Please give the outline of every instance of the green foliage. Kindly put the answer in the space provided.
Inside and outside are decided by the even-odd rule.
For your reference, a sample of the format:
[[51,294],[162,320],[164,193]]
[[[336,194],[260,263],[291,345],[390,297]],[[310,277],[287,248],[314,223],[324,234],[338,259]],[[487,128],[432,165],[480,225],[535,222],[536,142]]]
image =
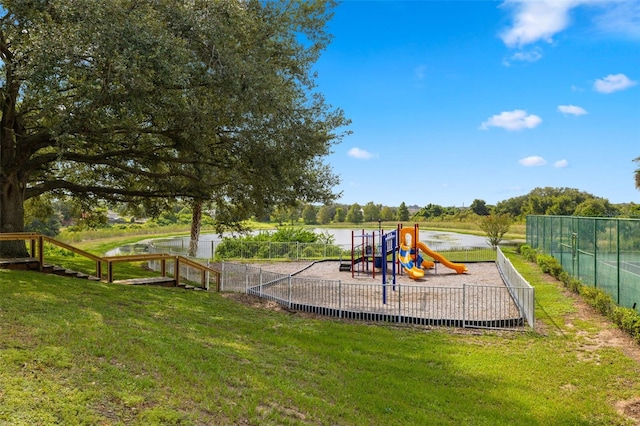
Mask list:
[[258,259],[297,259],[301,257],[308,259],[316,258],[339,257],[343,251],[338,247],[333,245],[332,237],[325,233],[316,233],[307,229],[288,227],[280,227],[276,232],[261,232],[257,234],[232,238],[228,237],[223,239],[216,249],[216,259],[232,259],[236,258],[247,259],[253,258]]
[[344,208],[338,207],[336,210],[333,220],[335,221],[333,222],[340,223],[345,222],[347,214],[347,213]]
[[580,190],[571,188],[561,188],[545,187],[533,189],[528,195],[511,198],[498,203],[495,208],[495,213],[509,214],[515,218],[523,218],[527,215],[564,215],[587,216],[607,216],[625,213],[617,207],[610,204],[608,200],[601,198]]
[[336,209],[335,205],[331,205],[327,206],[326,205],[319,208],[317,215],[317,220],[320,224],[325,225],[330,223],[333,218],[336,214]]
[[312,225],[317,224],[317,220],[318,208],[310,204],[309,204],[304,207],[302,214],[302,218],[305,225]]
[[579,295],[601,314],[611,320],[622,330],[631,336],[636,342],[640,344],[640,313],[633,309],[618,306],[613,299],[612,296],[600,289],[582,284],[580,280],[570,276],[567,272],[562,270],[560,263],[550,255],[538,253],[528,245],[523,245],[519,247],[518,252],[529,261],[536,262],[540,268],[542,272],[549,274],[559,279],[566,288]]
[[613,308],[612,317],[615,323],[623,330],[633,337],[636,342],[640,345],[640,314],[633,309],[616,306]]
[[345,218],[345,221],[348,222],[355,224],[359,224],[363,222],[364,218],[361,207],[359,204],[355,203],[349,207],[348,211]]
[[484,200],[476,199],[471,203],[470,208],[476,215],[483,216],[489,215],[490,212]]
[[504,236],[509,230],[512,221],[510,216],[506,214],[493,214],[480,217],[479,226],[486,234],[488,243],[493,247],[497,247],[502,240]]
[[419,210],[414,216],[414,217],[418,218],[431,219],[439,217],[443,215],[445,211],[444,207],[434,204],[430,203],[424,207]]
[[381,218],[381,210],[382,206],[378,204],[372,202],[368,202],[363,208],[363,220],[366,222],[374,222]]
[[398,209],[396,213],[396,219],[401,222],[408,221],[410,216],[409,211],[405,203],[406,202],[402,202],[398,208]]
[[[54,3],[4,2],[0,33],[0,86],[6,90],[0,98],[0,170],[12,170],[1,175],[0,229],[21,231],[24,225],[23,202],[47,193],[64,194],[84,202],[77,229],[95,229],[103,226],[100,201],[131,204],[133,210],[155,216],[176,199],[212,202],[219,228],[241,229],[243,220],[266,216],[275,206],[332,201],[339,178],[323,160],[348,131],[344,112],[327,104],[316,88],[313,66],[331,39],[326,27],[336,2],[315,0],[296,2],[285,0],[261,2],[213,1],[176,3],[171,1],[97,2],[61,0]],[[166,217],[162,223],[184,223],[182,214],[175,220]]]
[[[635,187],[640,190],[640,167],[639,167],[635,170],[634,174],[635,182]],[[633,161],[640,165],[640,157],[638,157],[633,160]]]
[[573,213],[574,216],[591,217],[603,217],[609,215],[615,215],[615,209],[609,204],[608,200],[597,198],[593,198],[584,201],[577,206]]
[[312,231],[302,228],[284,227],[280,227],[273,233],[264,232],[259,234],[262,236],[267,237],[266,240],[281,242],[289,242],[312,243],[317,242],[319,235]]
[[562,267],[560,263],[553,256],[546,254],[538,254],[536,258],[536,262],[540,267],[543,272],[551,275],[556,278],[560,278],[560,275],[562,271]]

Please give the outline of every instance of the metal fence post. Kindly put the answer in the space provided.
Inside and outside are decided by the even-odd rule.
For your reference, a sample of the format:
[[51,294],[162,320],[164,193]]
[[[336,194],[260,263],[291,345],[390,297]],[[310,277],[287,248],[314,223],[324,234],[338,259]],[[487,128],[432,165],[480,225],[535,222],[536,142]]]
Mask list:
[[342,305],[342,289],[341,280],[338,280],[338,305],[339,313],[339,317],[341,320],[343,316]]
[[245,264],[245,293],[248,293],[249,283],[248,265]]
[[398,315],[397,322],[400,323],[402,316],[401,293],[402,295],[402,284],[398,284],[397,294],[398,296]]
[[466,318],[466,310],[467,306],[466,305],[466,301],[467,285],[463,283],[462,308],[463,309],[462,316],[463,328],[466,328],[466,323],[467,325]]
[[290,274],[288,277],[288,308],[291,309],[292,299],[292,277]]

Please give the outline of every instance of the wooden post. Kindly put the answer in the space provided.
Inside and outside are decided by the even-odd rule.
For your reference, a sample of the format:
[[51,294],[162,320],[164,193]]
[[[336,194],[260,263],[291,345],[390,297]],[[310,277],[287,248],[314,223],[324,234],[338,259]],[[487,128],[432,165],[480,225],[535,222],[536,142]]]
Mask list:
[[41,271],[43,270],[44,262],[44,250],[43,246],[44,242],[44,238],[41,234],[38,238],[38,254],[39,270]]
[[175,259],[174,273],[175,285],[178,286],[180,285],[180,263],[179,256],[176,256]]

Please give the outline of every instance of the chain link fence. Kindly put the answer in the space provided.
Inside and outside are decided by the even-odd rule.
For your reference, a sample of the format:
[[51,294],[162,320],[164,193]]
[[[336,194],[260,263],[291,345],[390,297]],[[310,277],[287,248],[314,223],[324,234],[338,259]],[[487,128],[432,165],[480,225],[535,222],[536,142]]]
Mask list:
[[640,219],[575,217],[571,216],[538,216],[532,215],[527,217],[526,226],[526,240],[528,245],[557,259],[565,271],[586,285],[598,288],[606,292],[621,306],[635,309],[640,313]]

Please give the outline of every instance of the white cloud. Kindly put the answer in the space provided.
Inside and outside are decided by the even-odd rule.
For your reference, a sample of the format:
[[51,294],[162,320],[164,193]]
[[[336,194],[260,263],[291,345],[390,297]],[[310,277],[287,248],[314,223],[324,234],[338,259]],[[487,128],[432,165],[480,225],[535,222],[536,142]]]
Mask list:
[[535,62],[542,58],[542,52],[540,48],[536,48],[529,51],[522,51],[518,52],[511,56],[511,59],[514,60],[528,62]]
[[589,7],[589,16],[592,22],[593,29],[602,33],[636,40],[640,40],[640,3],[636,0],[504,0],[501,6],[511,13],[512,24],[499,35],[507,47],[521,47],[541,41],[553,43],[553,36],[571,26],[571,12],[579,6]]
[[356,147],[352,148],[348,151],[348,156],[359,159],[369,159],[374,157],[374,155],[365,150]]
[[615,34],[637,40],[640,39],[640,2],[634,1],[611,1],[607,2],[594,2],[593,6],[601,6],[604,12],[593,19],[597,29],[606,34]]
[[564,168],[568,167],[568,162],[566,159],[562,159],[555,162],[554,165],[555,168]]
[[510,66],[512,62],[536,62],[542,58],[542,49],[536,47],[529,51],[520,51],[515,53],[508,58],[503,59],[503,65]]
[[508,111],[502,112],[498,115],[494,115],[481,124],[480,129],[487,130],[491,127],[499,127],[508,130],[521,130],[526,128],[530,129],[539,125],[543,121],[538,115],[528,114],[523,110],[514,110],[512,111]]
[[594,84],[594,90],[598,92],[607,94],[626,89],[636,85],[637,82],[629,79],[626,75],[622,74],[611,74],[602,79],[597,79]]
[[542,166],[546,164],[546,160],[544,160],[544,158],[537,156],[530,156],[524,158],[520,160],[519,161],[520,164],[527,167],[538,166]]
[[522,0],[506,0],[502,5],[513,9],[513,25],[500,35],[504,43],[509,47],[521,47],[542,40],[550,43],[553,42],[552,36],[568,27],[570,23],[569,12],[583,1],[579,0],[538,0],[534,1]]
[[558,111],[564,114],[568,114],[578,116],[584,115],[588,114],[586,110],[583,108],[578,106],[570,105],[559,105],[558,107]]

